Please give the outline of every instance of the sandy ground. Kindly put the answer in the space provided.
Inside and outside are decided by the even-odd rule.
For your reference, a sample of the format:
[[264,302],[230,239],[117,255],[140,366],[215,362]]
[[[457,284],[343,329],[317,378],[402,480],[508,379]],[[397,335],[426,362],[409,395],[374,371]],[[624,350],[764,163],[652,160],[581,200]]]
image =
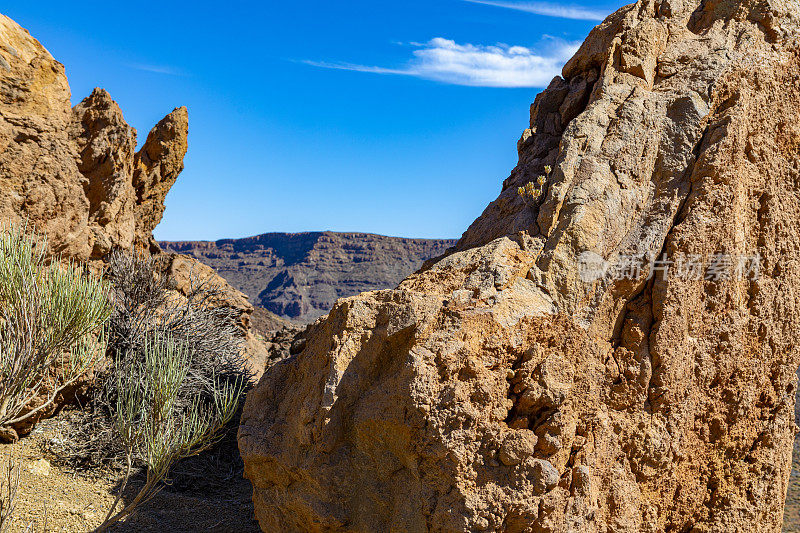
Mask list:
[[[9,452],[23,456],[16,518],[10,531],[31,533],[50,532],[87,532],[99,525],[115,499],[118,479],[112,472],[93,478],[70,474],[51,464],[42,452],[41,444],[54,435],[54,421],[47,421],[38,426],[32,435],[13,445],[0,445],[0,471],[5,475]],[[236,480],[225,492],[208,495],[161,491],[154,499],[147,503],[127,522],[114,528],[114,532],[227,532],[256,533],[260,531],[253,517],[250,483],[244,479]],[[125,491],[125,499],[132,498],[137,488],[135,483]]]
[[800,533],[800,434],[795,441],[791,476],[787,494],[786,506],[785,508],[783,533]]

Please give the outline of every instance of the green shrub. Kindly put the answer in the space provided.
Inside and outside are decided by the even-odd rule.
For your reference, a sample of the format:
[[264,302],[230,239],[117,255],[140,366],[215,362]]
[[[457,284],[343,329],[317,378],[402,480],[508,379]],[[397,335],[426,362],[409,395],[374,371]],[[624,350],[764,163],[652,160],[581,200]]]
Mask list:
[[[244,336],[238,325],[237,311],[220,304],[227,300],[226,289],[190,275],[187,294],[178,294],[169,280],[165,257],[117,251],[108,256],[106,274],[109,283],[112,312],[107,328],[108,346],[106,364],[102,367],[82,409],[65,413],[60,437],[47,442],[46,446],[54,461],[77,471],[84,471],[106,466],[122,470],[126,478],[141,477],[147,488],[128,513],[166,485],[175,490],[217,490],[228,485],[232,478],[241,476],[242,465],[235,439],[243,387],[249,385],[250,377],[243,360]],[[198,440],[177,430],[185,425],[191,432]],[[153,411],[153,404],[162,404],[161,408]]]
[[[106,351],[102,330],[111,313],[106,283],[99,277],[85,273],[74,262],[62,262],[58,256],[49,258],[46,240],[21,227],[0,230],[0,427],[6,427],[27,421],[51,407],[61,393],[78,381]],[[29,407],[34,399],[37,406]]]

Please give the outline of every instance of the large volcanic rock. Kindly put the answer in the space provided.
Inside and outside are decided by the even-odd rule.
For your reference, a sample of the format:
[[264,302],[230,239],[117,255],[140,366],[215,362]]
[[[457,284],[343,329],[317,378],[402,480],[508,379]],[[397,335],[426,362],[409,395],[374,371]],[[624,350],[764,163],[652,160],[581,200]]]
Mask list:
[[[404,281],[398,288],[340,300],[328,317],[311,326],[303,352],[271,368],[248,398],[238,438],[264,531],[779,531],[794,439],[795,371],[800,361],[800,99],[799,2],[783,0],[642,0],[617,12],[595,29],[573,59],[533,104],[530,127],[519,142],[520,161],[498,197],[463,236],[455,252]],[[708,280],[677,272],[629,268],[632,258],[663,256],[672,261],[699,257]],[[723,258],[748,258],[760,253],[760,275],[724,275]],[[538,201],[520,196],[516,189],[544,174],[546,164],[553,167]],[[587,258],[609,269],[598,276],[581,276]]]

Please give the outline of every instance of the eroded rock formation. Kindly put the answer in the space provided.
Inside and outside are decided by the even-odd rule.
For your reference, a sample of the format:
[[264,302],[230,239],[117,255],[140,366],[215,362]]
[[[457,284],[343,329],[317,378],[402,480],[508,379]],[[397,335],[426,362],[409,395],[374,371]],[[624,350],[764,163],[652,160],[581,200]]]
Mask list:
[[[119,107],[105,90],[97,89],[72,109],[70,99],[70,90],[63,68],[36,39],[12,20],[0,14],[0,228],[9,224],[29,224],[46,235],[52,251],[65,257],[98,265],[113,249],[138,250],[156,254],[163,253],[151,234],[165,210],[164,200],[182,169],[187,148],[188,120],[186,107],[176,108],[151,130],[142,148],[137,152],[136,130],[126,123]],[[186,295],[190,289],[190,279],[206,281],[225,289],[225,301],[219,303],[236,309],[247,343],[248,361],[254,374],[261,374],[268,356],[265,346],[249,332],[249,321],[253,308],[244,294],[232,288],[210,268],[193,259],[176,254],[167,254],[163,263],[178,292]],[[27,433],[33,425],[29,423],[14,428],[21,433]],[[52,414],[54,407],[41,416]]]
[[[340,300],[327,318],[312,325],[301,353],[271,368],[248,398],[238,438],[263,531],[708,531],[779,531],[791,458],[800,331],[800,26],[800,2],[784,0],[642,0],[619,10],[591,32],[577,54],[532,105],[530,126],[518,144],[520,159],[499,196],[463,236],[455,252],[408,278],[397,288]],[[760,255],[758,273],[719,268],[721,258],[750,258]],[[517,189],[545,174],[552,168],[535,203],[518,194]],[[634,259],[672,260],[673,271],[629,268]],[[678,268],[685,258],[701,258],[700,280]],[[587,257],[602,268],[584,276]]]
[[[151,234],[163,215],[165,197],[183,168],[183,159],[187,150],[188,118],[186,107],[176,108],[151,130],[141,150],[136,153],[137,131],[126,123],[119,107],[105,90],[99,88],[72,109],[70,102],[70,91],[63,68],[38,41],[11,19],[0,14],[0,192],[0,224],[28,223],[47,235],[52,250],[67,257],[85,261],[101,259],[114,249],[162,252]],[[218,284],[226,283],[210,269],[190,258],[174,255],[170,257],[170,270],[180,290],[192,273],[213,279]],[[231,291],[231,303],[248,315],[253,309],[242,293]]]
[[101,258],[114,248],[152,247],[152,231],[163,213],[165,196],[183,167],[183,158],[187,149],[188,120],[186,108],[177,108],[160,122],[150,133],[142,149],[136,154],[136,131],[126,123],[118,106],[105,90],[97,89],[73,109],[70,103],[70,91],[63,68],[37,41],[10,19],[0,14],[0,187],[4,193],[0,198],[0,220],[16,222],[27,220],[46,233],[54,250],[82,260]]

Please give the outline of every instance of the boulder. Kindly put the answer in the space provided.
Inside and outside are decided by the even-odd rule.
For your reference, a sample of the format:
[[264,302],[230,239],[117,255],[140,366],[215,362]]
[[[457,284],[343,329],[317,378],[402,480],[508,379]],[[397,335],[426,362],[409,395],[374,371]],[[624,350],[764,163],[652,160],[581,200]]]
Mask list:
[[[694,531],[780,531],[792,449],[800,331],[800,75],[800,4],[786,0],[641,0],[616,12],[594,29],[576,54],[531,107],[531,123],[518,144],[520,160],[498,197],[470,227],[450,255],[430,263],[396,288],[339,300],[329,315],[309,327],[302,351],[270,368],[247,400],[238,436],[247,476],[253,483],[256,514],[264,531]],[[541,195],[534,202],[517,191],[544,176]]]

